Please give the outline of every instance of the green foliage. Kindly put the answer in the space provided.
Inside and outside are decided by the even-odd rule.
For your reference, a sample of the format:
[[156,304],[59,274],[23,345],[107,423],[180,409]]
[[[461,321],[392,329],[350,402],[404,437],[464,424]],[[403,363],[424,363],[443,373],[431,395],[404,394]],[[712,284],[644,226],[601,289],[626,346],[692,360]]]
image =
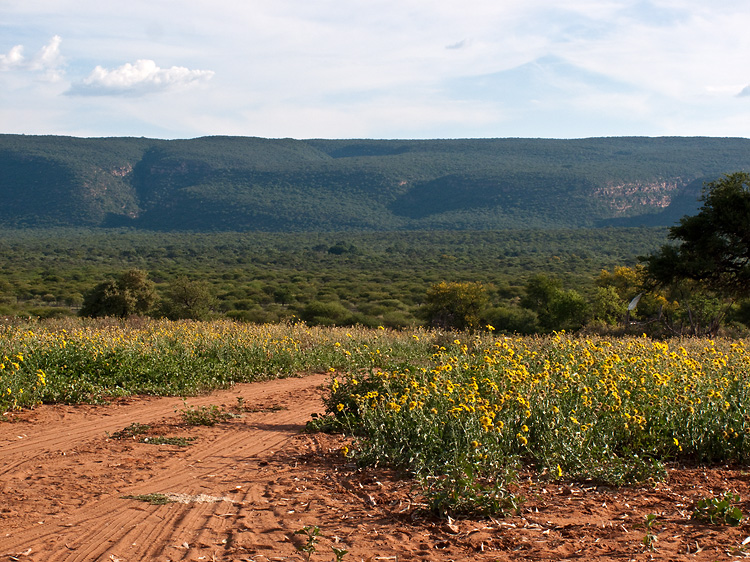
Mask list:
[[718,524],[722,523],[734,526],[740,526],[744,515],[736,505],[740,500],[739,495],[730,492],[726,492],[720,496],[708,498],[702,498],[697,502],[691,518],[696,520],[708,522],[712,524]]
[[99,284],[86,294],[79,315],[89,317],[97,317],[112,316],[122,318],[137,314],[142,315],[147,313],[155,301],[156,297],[154,283],[149,280],[147,272],[137,269],[132,269],[122,273],[117,279],[110,279]]
[[[128,139],[84,139],[52,136],[0,135],[0,190],[4,195],[0,224],[9,227],[70,226],[127,227],[160,231],[314,231],[551,228],[573,228],[609,225],[671,225],[681,216],[694,211],[701,181],[714,179],[727,170],[750,168],[748,139],[669,138],[529,139],[468,139],[408,141],[267,139],[218,136],[185,140]],[[329,245],[341,257],[349,257],[349,240],[345,246]],[[661,208],[665,199],[673,203],[666,209]]]
[[557,330],[574,330],[580,328],[585,323],[589,313],[589,307],[584,298],[575,289],[564,290],[561,283],[558,279],[542,274],[537,274],[526,283],[526,295],[521,301],[521,305],[531,310],[537,314],[540,327],[548,331]]
[[180,276],[169,284],[166,290],[165,295],[158,308],[157,315],[174,320],[185,319],[208,320],[214,300],[209,282],[203,281],[193,281],[184,276]]
[[[309,233],[264,234],[256,233],[170,234],[116,230],[94,231],[52,230],[0,231],[0,312],[4,306],[8,315],[60,316],[77,312],[83,299],[82,294],[106,278],[116,279],[124,269],[148,270],[161,303],[171,303],[170,286],[181,277],[208,288],[214,299],[209,314],[257,323],[278,322],[301,317],[306,306],[313,302],[341,304],[329,315],[310,315],[310,323],[408,328],[423,323],[420,313],[427,288],[446,278],[456,282],[481,282],[487,289],[489,301],[486,313],[495,308],[509,309],[518,317],[510,321],[508,331],[526,332],[534,317],[518,306],[517,297],[523,293],[523,284],[533,274],[542,271],[566,280],[568,286],[589,298],[592,278],[602,269],[634,262],[637,255],[656,249],[664,241],[665,229],[600,229],[592,230],[475,232],[347,233],[347,243],[357,247],[357,252],[343,255],[328,254],[327,249],[336,243],[341,234]],[[152,314],[159,317],[168,311],[158,303]],[[55,295],[56,302],[45,302],[44,295]]]
[[[689,326],[691,335],[716,334],[721,323],[736,299],[750,297],[750,189],[750,173],[736,172],[706,184],[701,199],[703,203],[697,215],[683,217],[678,225],[670,228],[670,238],[677,241],[676,245],[665,245],[657,252],[645,258],[648,279],[653,286],[664,288],[675,295],[680,304],[679,324]],[[679,323],[671,319],[670,326]]]
[[653,552],[656,551],[656,542],[658,541],[658,537],[653,528],[653,526],[658,516],[652,513],[645,516],[645,520],[646,534],[642,540],[642,544],[649,550]]
[[185,447],[192,445],[196,438],[197,437],[180,437],[158,436],[153,436],[151,437],[145,437],[140,440],[141,443],[144,443],[158,445],[171,445]]
[[186,425],[195,426],[212,426],[229,420],[236,416],[231,413],[215,405],[193,407],[185,404],[185,407],[179,412],[182,420]]
[[669,285],[681,280],[688,279],[699,282],[709,288],[727,296],[750,296],[750,173],[737,172],[706,184],[702,198],[703,205],[696,215],[683,217],[678,225],[670,228],[670,238],[680,242],[675,246],[671,245],[662,247],[661,251],[648,257],[647,262],[649,278],[662,285]]
[[422,477],[421,487],[429,510],[433,515],[444,518],[467,516],[493,517],[503,517],[520,514],[520,507],[523,502],[522,498],[511,493],[506,486],[511,479],[507,476],[501,479],[494,475],[488,478],[478,474],[471,460],[465,460],[446,467],[446,475]]
[[108,436],[114,439],[132,439],[139,435],[145,434],[147,432],[151,429],[151,426],[134,422],[130,424],[130,425],[123,429],[115,432]]
[[[485,332],[436,339],[430,357],[393,358],[384,365],[364,370],[348,369],[332,380],[326,408],[335,425],[355,435],[356,458],[363,464],[390,465],[419,476],[425,496],[438,514],[453,514],[492,509],[502,506],[513,478],[512,469],[522,463],[539,471],[544,477],[618,485],[659,481],[666,477],[665,462],[680,458],[702,463],[747,462],[750,421],[746,405],[750,392],[745,341],[701,339],[654,341],[644,337],[610,338],[566,336],[496,337]],[[358,343],[352,342],[343,351],[355,350]]]
[[601,286],[596,288],[594,299],[594,318],[600,320],[609,325],[615,325],[622,322],[626,315],[628,303],[624,302],[620,297],[615,287],[610,286],[602,287]]
[[316,546],[319,541],[322,534],[318,526],[311,525],[307,525],[293,533],[296,535],[302,535],[305,542],[297,547],[297,550],[306,554],[306,560],[309,562],[312,556],[317,550]]
[[479,328],[481,324],[480,316],[488,304],[487,290],[481,283],[471,282],[442,282],[429,288],[425,298],[425,307],[423,313],[429,325],[439,328],[461,330],[470,329],[474,330]]
[[166,494],[160,493],[153,493],[149,494],[130,495],[122,496],[123,499],[131,499],[148,503],[152,505],[165,505],[170,503],[174,503],[177,501]]

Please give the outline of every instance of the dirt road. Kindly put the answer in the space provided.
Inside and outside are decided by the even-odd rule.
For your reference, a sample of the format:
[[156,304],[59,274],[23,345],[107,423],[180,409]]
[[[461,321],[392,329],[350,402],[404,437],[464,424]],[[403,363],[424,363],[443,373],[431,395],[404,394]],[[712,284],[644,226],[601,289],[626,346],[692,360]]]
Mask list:
[[[697,524],[688,517],[694,498],[732,488],[743,496],[742,510],[747,514],[750,483],[746,469],[672,469],[667,483],[649,487],[619,490],[532,480],[522,481],[518,491],[527,497],[521,515],[507,519],[442,521],[425,517],[411,484],[384,470],[358,469],[338,451],[347,443],[343,437],[300,433],[313,412],[322,411],[321,396],[325,375],[311,376],[244,385],[192,399],[133,397],[100,406],[43,406],[16,415],[0,425],[0,560],[47,561],[258,561],[307,560],[305,536],[294,532],[317,526],[322,534],[311,555],[311,561],[335,561],[337,549],[344,561],[406,560],[567,560],[591,555],[599,560],[689,559],[708,560],[743,554],[741,541],[750,534],[747,524],[737,527]],[[184,425],[178,411],[212,405],[239,415],[212,427]],[[656,512],[654,551],[644,545],[644,516]],[[159,437],[183,438],[182,444],[154,444]],[[171,502],[157,506],[145,500],[163,499]]]

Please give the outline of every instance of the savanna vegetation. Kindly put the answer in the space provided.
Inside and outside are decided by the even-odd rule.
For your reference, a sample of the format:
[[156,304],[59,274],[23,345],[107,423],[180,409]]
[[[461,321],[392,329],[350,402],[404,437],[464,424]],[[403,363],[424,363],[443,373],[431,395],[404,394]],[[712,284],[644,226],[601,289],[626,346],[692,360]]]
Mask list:
[[[638,256],[655,251],[666,239],[666,229],[607,228],[576,230],[532,230],[495,232],[291,233],[159,233],[123,230],[18,230],[0,232],[0,314],[44,317],[83,314],[89,316],[148,314],[155,317],[204,319],[223,318],[262,323],[301,319],[310,325],[362,325],[400,328],[422,325],[463,328],[490,323],[505,331],[527,333],[565,327],[601,316],[612,323],[622,320],[627,302],[638,292],[634,279],[621,283],[619,294],[607,293],[609,309],[599,311],[597,281],[603,270],[613,271],[620,266],[636,267]],[[459,323],[437,323],[429,291],[442,283],[473,283],[481,285],[479,306],[474,317]],[[571,302],[586,302],[584,314],[568,319]],[[540,276],[549,279],[549,285],[540,293]],[[527,293],[537,290],[534,300]],[[565,324],[556,324],[565,315]]]

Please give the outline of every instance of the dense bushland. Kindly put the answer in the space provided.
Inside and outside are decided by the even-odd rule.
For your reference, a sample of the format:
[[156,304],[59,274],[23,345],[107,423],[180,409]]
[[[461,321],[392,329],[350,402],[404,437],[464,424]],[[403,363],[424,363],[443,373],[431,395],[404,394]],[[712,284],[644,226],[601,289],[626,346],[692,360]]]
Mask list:
[[153,233],[124,230],[0,230],[0,314],[42,316],[76,315],[87,293],[103,283],[115,284],[125,270],[145,270],[157,296],[152,314],[174,318],[188,317],[191,300],[202,295],[203,308],[194,311],[196,318],[222,317],[261,323],[301,318],[310,324],[356,324],[391,327],[409,327],[429,322],[423,313],[429,288],[442,282],[478,282],[487,290],[488,303],[483,320],[521,332],[535,329],[534,316],[519,306],[529,280],[541,273],[558,279],[565,291],[575,290],[592,302],[596,292],[594,281],[602,270],[637,263],[637,256],[651,252],[665,241],[666,229],[607,229],[381,233],[189,233]]

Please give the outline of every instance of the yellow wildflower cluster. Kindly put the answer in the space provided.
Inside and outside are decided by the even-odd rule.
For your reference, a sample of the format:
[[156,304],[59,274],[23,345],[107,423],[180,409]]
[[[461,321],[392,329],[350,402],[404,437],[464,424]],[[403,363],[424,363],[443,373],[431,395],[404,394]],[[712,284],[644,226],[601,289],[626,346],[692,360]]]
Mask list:
[[[370,394],[354,392],[349,398],[357,402],[363,419],[371,427],[395,432],[382,442],[432,438],[439,443],[434,449],[452,445],[489,452],[538,455],[553,471],[584,462],[580,457],[609,457],[625,454],[646,454],[669,458],[688,453],[700,457],[750,458],[750,442],[744,441],[750,430],[745,414],[750,393],[750,358],[743,342],[722,342],[699,340],[669,342],[638,338],[611,339],[571,337],[561,333],[546,338],[494,337],[490,334],[435,346],[430,366],[395,370],[375,369],[361,382]],[[414,444],[402,444],[403,450],[413,451]]]

